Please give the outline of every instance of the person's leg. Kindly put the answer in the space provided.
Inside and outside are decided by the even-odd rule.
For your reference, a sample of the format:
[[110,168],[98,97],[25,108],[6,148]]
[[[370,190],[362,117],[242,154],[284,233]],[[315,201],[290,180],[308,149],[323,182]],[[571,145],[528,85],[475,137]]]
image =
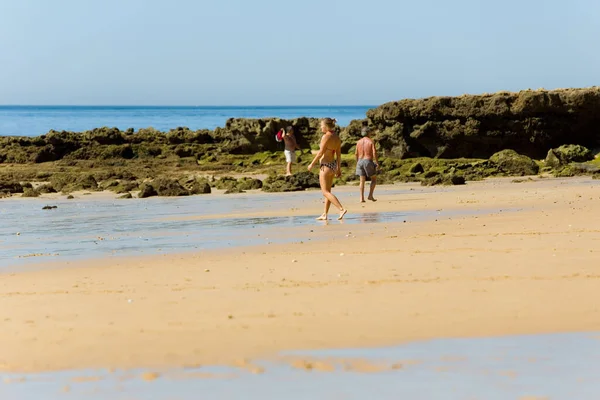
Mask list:
[[291,170],[291,168],[292,162],[287,162],[286,173],[287,176],[292,175]]
[[335,206],[340,210],[340,214],[338,218],[341,220],[348,210],[344,209],[337,197],[331,192],[334,176],[334,172],[328,168],[323,168],[327,171],[324,172],[325,184],[325,189],[322,194]]
[[368,199],[374,202],[377,201],[373,196],[377,181],[377,175],[376,177],[375,175],[371,177],[370,189]]
[[359,191],[360,189],[360,202],[363,203],[365,202],[364,193],[366,178],[366,177],[361,175],[360,178]]
[[327,220],[327,217],[328,213],[331,203],[327,196],[325,194],[327,185],[326,172],[322,166],[321,169],[319,173],[319,177],[320,185],[323,195],[325,199],[324,208],[324,212],[321,216],[316,219],[318,220]]

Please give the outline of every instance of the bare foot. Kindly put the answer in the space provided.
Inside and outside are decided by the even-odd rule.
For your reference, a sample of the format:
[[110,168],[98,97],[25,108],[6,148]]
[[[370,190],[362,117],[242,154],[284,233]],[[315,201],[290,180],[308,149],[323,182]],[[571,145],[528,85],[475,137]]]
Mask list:
[[368,200],[375,202],[378,200],[372,197],[368,197]]
[[319,217],[315,219],[317,220],[327,220],[327,216],[326,214],[323,214]]
[[342,220],[344,216],[347,212],[347,211],[345,208],[344,210],[340,211],[340,216],[339,214],[338,220]]
[[362,200],[361,198],[360,203],[365,203],[366,202],[363,198]]

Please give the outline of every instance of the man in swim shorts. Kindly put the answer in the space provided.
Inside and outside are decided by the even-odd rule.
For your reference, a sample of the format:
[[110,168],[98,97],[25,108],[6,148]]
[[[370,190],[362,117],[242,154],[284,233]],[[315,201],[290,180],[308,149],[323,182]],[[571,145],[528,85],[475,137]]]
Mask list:
[[362,138],[357,142],[355,154],[357,163],[356,168],[356,173],[360,178],[360,199],[361,203],[365,203],[364,192],[365,183],[367,178],[371,178],[370,190],[368,200],[376,201],[373,195],[376,185],[377,173],[379,168],[378,163],[376,147],[373,141],[370,137],[370,129],[366,126],[364,126],[361,131]]
[[284,153],[287,165],[286,166],[286,176],[292,175],[291,168],[292,163],[296,163],[296,155],[295,151],[300,149],[297,143],[293,130],[293,126],[288,126],[283,136],[285,147]]

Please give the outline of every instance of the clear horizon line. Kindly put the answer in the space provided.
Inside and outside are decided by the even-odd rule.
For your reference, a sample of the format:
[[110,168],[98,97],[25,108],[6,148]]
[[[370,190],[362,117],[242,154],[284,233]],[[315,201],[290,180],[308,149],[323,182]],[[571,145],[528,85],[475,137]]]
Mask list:
[[243,108],[251,107],[274,108],[282,107],[291,108],[316,107],[376,107],[379,105],[371,104],[322,104],[286,105],[218,105],[179,105],[149,104],[145,105],[141,104],[0,104],[0,107],[188,107],[192,108],[197,107],[224,108]]

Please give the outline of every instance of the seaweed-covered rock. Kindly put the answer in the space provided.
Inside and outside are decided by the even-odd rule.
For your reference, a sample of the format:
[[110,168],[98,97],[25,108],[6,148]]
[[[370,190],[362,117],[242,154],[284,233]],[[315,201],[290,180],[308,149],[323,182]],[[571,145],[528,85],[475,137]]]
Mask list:
[[244,193],[246,192],[239,187],[234,187],[225,191],[224,194],[235,194]]
[[223,190],[228,190],[236,187],[238,183],[238,179],[228,176],[224,176],[214,182],[213,185],[216,189]]
[[269,176],[263,183],[262,190],[266,192],[280,192],[301,191],[310,188],[318,188],[320,187],[318,175],[305,171],[289,176]]
[[451,173],[447,174],[437,174],[428,178],[424,178],[421,182],[422,186],[447,185],[464,185],[466,182],[464,177]]
[[557,148],[549,150],[545,160],[545,164],[553,168],[557,168],[560,166],[568,164],[572,162],[586,162],[594,159],[592,152],[586,147],[579,145],[563,145]]
[[250,190],[257,190],[262,188],[263,187],[263,183],[261,180],[253,178],[243,177],[245,178],[240,178],[237,183],[237,188],[238,188],[243,191]]
[[117,186],[111,187],[109,188],[115,192],[115,193],[120,194],[126,193],[137,190],[139,186],[137,182],[131,181],[120,181]]
[[425,172],[423,167],[422,164],[417,162],[410,167],[409,172],[409,173],[413,174],[417,174]]
[[299,185],[305,189],[312,188],[320,188],[319,176],[318,175],[308,171],[303,171],[295,174],[285,178],[288,178],[293,181],[296,181]]
[[367,112],[369,125],[377,127],[379,132],[375,136],[385,152],[400,158],[418,156],[448,158],[486,158],[503,149],[512,149],[521,154],[538,159],[544,157],[549,149],[557,147],[565,143],[572,143],[592,148],[600,142],[600,132],[597,128],[600,124],[600,86],[582,89],[538,90],[527,90],[516,93],[506,92],[478,95],[466,95],[455,97],[433,97],[421,99],[408,99],[384,104]]
[[156,190],[151,184],[147,183],[143,183],[140,187],[140,191],[138,195],[139,198],[146,198],[151,197],[159,195],[158,194]]
[[43,184],[39,186],[35,189],[41,194],[43,194],[56,193],[57,192],[54,187],[50,184]]
[[38,197],[40,196],[40,192],[38,190],[31,188],[25,188],[21,197],[26,197],[33,198]]
[[210,194],[211,192],[211,187],[210,185],[207,181],[203,180],[194,179],[190,182],[186,183],[185,187],[188,189],[190,194],[193,195],[206,194]]
[[562,162],[553,149],[550,149],[548,152],[546,157],[544,163],[546,167],[553,168],[555,169],[560,167],[564,164]]
[[158,196],[188,196],[189,193],[177,180],[165,177],[159,177],[152,182],[152,186],[156,189]]
[[531,175],[536,175],[539,171],[539,166],[529,157],[519,154],[513,150],[507,149],[494,154],[490,157],[490,161],[496,165],[504,172],[510,175],[516,175],[520,176]]
[[266,192],[286,192],[301,191],[306,189],[297,183],[290,180],[280,179],[273,179],[271,180],[267,179],[264,183],[262,190]]
[[88,190],[98,190],[98,183],[93,175],[89,174],[84,174],[79,176],[74,185],[78,188]]
[[126,193],[122,195],[118,198],[121,199],[132,199],[133,197],[131,193]]
[[0,181],[0,193],[10,194],[23,193],[24,189],[22,185],[18,182],[4,182]]

